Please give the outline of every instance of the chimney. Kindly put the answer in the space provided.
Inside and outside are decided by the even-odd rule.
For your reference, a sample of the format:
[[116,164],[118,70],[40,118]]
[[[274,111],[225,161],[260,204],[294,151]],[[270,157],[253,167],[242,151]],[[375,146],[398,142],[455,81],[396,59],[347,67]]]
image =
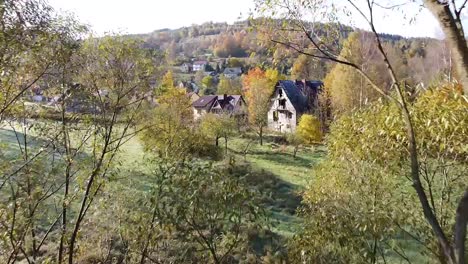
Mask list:
[[223,96],[223,100],[225,100],[226,102],[227,98],[227,94],[224,94]]

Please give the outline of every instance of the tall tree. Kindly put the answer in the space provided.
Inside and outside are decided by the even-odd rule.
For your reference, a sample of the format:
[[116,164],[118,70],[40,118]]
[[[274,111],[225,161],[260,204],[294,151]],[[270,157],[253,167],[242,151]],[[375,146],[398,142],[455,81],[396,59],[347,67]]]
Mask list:
[[459,1],[455,1],[423,0],[426,6],[438,21],[440,25],[451,50],[455,68],[459,80],[463,87],[465,95],[468,95],[468,46],[462,22],[463,11],[467,6],[467,1],[463,0]]
[[[406,86],[398,76],[384,49],[381,37],[377,31],[375,25],[376,18],[375,9],[380,7],[378,3],[368,0],[362,5],[354,0],[348,0],[338,7],[346,12],[360,16],[367,24],[375,41],[375,49],[381,56],[382,63],[386,68],[386,74],[391,81],[390,86],[395,93],[389,93],[389,89],[381,86],[360,66],[339,56],[336,47],[337,42],[341,33],[341,26],[332,26],[327,29],[326,38],[317,35],[318,23],[304,23],[318,17],[336,22],[336,9],[338,5],[328,4],[319,0],[306,3],[302,1],[290,0],[269,1],[257,0],[257,8],[263,16],[274,18],[280,16],[290,23],[276,23],[271,19],[261,20],[271,26],[266,29],[266,34],[272,42],[284,45],[300,53],[317,58],[327,59],[333,62],[349,66],[358,72],[370,84],[373,89],[399,108],[404,121],[403,125],[406,131],[407,140],[405,144],[409,158],[408,162],[411,169],[409,173],[414,190],[417,194],[426,221],[430,225],[446,261],[450,263],[465,263],[464,255],[465,251],[466,229],[468,217],[468,212],[463,209],[468,207],[468,189],[462,196],[456,216],[455,232],[453,245],[449,240],[448,235],[442,228],[435,211],[430,204],[427,192],[422,184],[418,151],[417,136],[415,132],[413,119],[409,110],[408,99],[405,95]],[[467,68],[466,62],[463,58],[466,53],[466,42],[462,33],[460,40],[460,32],[449,15],[450,11],[449,3],[445,1],[428,1],[432,9],[438,8],[441,20],[449,24],[448,37],[454,36],[454,52],[459,54],[458,58],[460,62],[458,67],[462,73],[460,80],[464,85]],[[306,39],[320,55],[313,54],[306,51],[304,45],[303,39]],[[306,19],[308,15],[312,19]]]
[[267,125],[267,115],[270,105],[270,98],[274,90],[276,83],[284,77],[276,70],[270,69],[264,71],[259,68],[256,68],[249,71],[243,78],[243,89],[244,89],[248,105],[248,111],[249,121],[252,126],[256,127],[256,130],[260,138],[260,144],[263,145],[263,134],[264,130]]

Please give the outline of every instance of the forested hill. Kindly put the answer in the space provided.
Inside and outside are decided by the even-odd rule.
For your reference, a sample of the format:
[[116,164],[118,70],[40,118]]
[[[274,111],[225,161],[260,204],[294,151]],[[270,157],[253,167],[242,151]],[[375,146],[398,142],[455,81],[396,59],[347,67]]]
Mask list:
[[[235,22],[234,24],[209,22],[199,25],[193,25],[176,29],[159,29],[147,34],[136,34],[128,36],[142,39],[145,43],[145,47],[169,52],[174,54],[176,58],[184,60],[184,57],[197,57],[211,55],[221,58],[230,57],[248,57],[255,53],[255,55],[267,55],[269,50],[265,45],[260,45],[256,31],[249,20]],[[419,42],[433,41],[430,39],[406,39],[401,36],[382,33],[381,36],[384,41],[397,42],[407,42],[401,46],[408,45],[417,46]],[[344,40],[353,29],[347,26],[341,26],[341,35]],[[413,42],[418,42],[415,44],[410,44]]]
[[[225,58],[240,58],[238,65],[242,67],[245,71],[253,67],[273,67],[285,74],[294,78],[323,79],[330,70],[330,65],[320,61],[308,62],[297,53],[281,45],[264,40],[261,35],[251,21],[245,20],[233,24],[208,22],[200,25],[194,25],[177,29],[159,29],[147,34],[129,35],[129,37],[142,39],[144,43],[144,47],[158,51],[165,57],[166,65],[179,66],[186,62],[191,62],[199,60],[208,60],[213,65],[220,63]],[[401,68],[405,69],[412,74],[412,80],[417,83],[429,83],[436,75],[445,70],[447,65],[433,62],[438,61],[449,62],[445,44],[438,40],[427,38],[405,38],[401,36],[382,33],[381,38],[390,57],[402,64]],[[348,26],[324,24],[320,24],[317,28],[323,28],[331,26],[338,26],[340,36],[335,40],[334,44],[339,52],[345,40],[354,29]],[[364,32],[363,39],[359,40],[363,49],[370,48],[373,37]],[[294,67],[303,68],[304,62],[310,70],[303,74],[294,74]],[[420,65],[429,65],[423,70]]]

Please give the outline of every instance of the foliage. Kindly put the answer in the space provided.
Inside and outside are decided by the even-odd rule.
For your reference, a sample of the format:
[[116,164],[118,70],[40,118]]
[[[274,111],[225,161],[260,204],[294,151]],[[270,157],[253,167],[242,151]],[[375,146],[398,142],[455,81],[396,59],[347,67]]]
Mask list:
[[300,118],[298,126],[296,130],[297,135],[301,140],[307,144],[315,144],[321,141],[322,137],[322,134],[320,128],[320,122],[316,116],[305,114],[300,117]]
[[[335,113],[339,113],[348,112],[354,109],[358,109],[380,97],[380,96],[360,74],[354,69],[346,65],[340,64],[336,64],[327,76],[325,80],[325,89],[327,89],[330,96],[332,107]],[[375,79],[379,80],[379,84],[389,90],[390,86],[385,84],[386,80],[382,80],[379,74],[383,70],[377,70],[378,62],[380,58],[377,54],[373,53],[370,45],[373,45],[370,37],[364,33],[355,32],[349,35],[343,45],[343,48],[339,56],[361,67]]]
[[291,71],[291,78],[301,80],[303,79],[310,80],[321,80],[325,77],[327,69],[325,62],[322,60],[315,59],[307,55],[301,54],[297,58],[294,62]]
[[[124,239],[130,242],[132,252],[138,260],[161,258],[165,260],[172,260],[179,263],[201,262],[224,263],[232,261],[235,257],[242,258],[248,251],[247,231],[258,226],[263,218],[262,213],[256,203],[256,192],[249,188],[244,175],[233,173],[229,166],[216,166],[201,161],[193,160],[173,163],[162,160],[155,160],[155,171],[151,176],[154,182],[145,195],[149,198],[144,201],[143,211],[137,212],[135,227],[129,222],[128,228],[136,232],[124,232]],[[130,220],[125,215],[121,215],[124,221]],[[142,221],[146,215],[147,221]]]
[[236,128],[236,120],[231,116],[227,114],[216,115],[214,114],[206,114],[203,118],[200,127],[201,133],[215,139],[216,146],[218,146],[218,140],[223,137],[225,141],[225,154],[227,154],[228,148],[228,138],[233,135]]
[[219,151],[209,143],[208,138],[197,130],[193,125],[193,115],[190,97],[188,97],[183,89],[173,87],[165,92],[158,100],[159,106],[146,112],[142,118],[144,121],[139,125],[145,128],[141,135],[146,150],[156,154],[166,159],[179,159],[181,156],[192,155],[196,157],[211,157],[215,159],[219,157]]
[[239,79],[232,79],[221,76],[220,79],[217,90],[218,94],[238,95],[242,94],[242,86]]
[[[302,250],[308,253],[304,256],[311,261],[319,263],[332,259],[338,262],[353,262],[374,261],[389,257],[389,252],[404,259],[408,258],[404,239],[408,239],[420,245],[423,254],[430,254],[434,258],[443,258],[431,230],[425,223],[424,217],[419,208],[419,201],[408,177],[409,171],[405,146],[407,141],[405,131],[401,129],[403,121],[396,106],[377,102],[371,106],[353,114],[344,116],[333,125],[328,139],[329,145],[330,157],[315,173],[316,178],[304,194],[304,202],[303,213],[308,220],[302,233],[294,243],[292,247],[295,257],[300,259]],[[466,127],[468,123],[466,112],[468,106],[457,91],[449,84],[441,88],[428,91],[421,95],[411,107],[418,138],[418,147],[421,164],[420,172],[422,176],[424,186],[430,194],[430,199],[438,218],[446,232],[450,233],[454,221],[452,216],[457,206],[457,199],[467,186],[466,171],[466,147],[463,143],[467,136]]]
[[267,115],[270,105],[270,98],[275,88],[276,83],[281,79],[284,78],[277,70],[271,69],[264,71],[259,68],[256,68],[251,70],[243,77],[242,82],[248,105],[248,115],[250,124],[257,127],[257,132],[260,137],[260,143],[262,144],[263,129],[267,124]]

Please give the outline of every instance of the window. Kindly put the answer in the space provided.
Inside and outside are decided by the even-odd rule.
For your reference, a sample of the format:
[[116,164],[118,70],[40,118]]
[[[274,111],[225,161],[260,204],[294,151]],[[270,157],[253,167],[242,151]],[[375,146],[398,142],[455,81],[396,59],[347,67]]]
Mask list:
[[289,113],[288,111],[287,116],[288,119],[292,119],[293,114],[290,112]]
[[279,112],[275,111],[273,113],[273,119],[276,123],[278,120],[278,113]]
[[283,92],[281,88],[279,90],[279,97],[282,97],[283,96]]
[[283,99],[279,100],[279,106],[284,109],[286,108],[286,99]]

